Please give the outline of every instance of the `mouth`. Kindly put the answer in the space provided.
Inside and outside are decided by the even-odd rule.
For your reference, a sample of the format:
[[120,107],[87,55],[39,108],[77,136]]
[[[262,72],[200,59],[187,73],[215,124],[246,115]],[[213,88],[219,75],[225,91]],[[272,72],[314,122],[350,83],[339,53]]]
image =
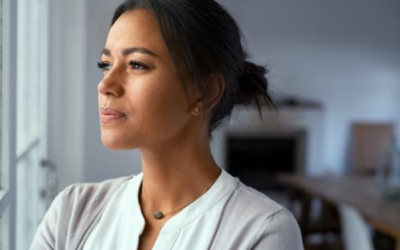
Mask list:
[[100,119],[101,123],[108,123],[117,121],[122,119],[126,117],[126,114],[115,109],[108,107],[104,108],[101,108],[100,113]]

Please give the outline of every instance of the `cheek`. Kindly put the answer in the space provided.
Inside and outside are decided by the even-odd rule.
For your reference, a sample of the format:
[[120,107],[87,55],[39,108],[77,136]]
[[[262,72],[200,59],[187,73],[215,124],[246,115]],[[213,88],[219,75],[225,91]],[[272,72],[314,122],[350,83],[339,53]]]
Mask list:
[[154,132],[168,133],[168,130],[177,130],[188,117],[188,104],[186,96],[179,82],[170,79],[155,77],[150,80],[139,83],[128,93],[132,102],[132,108],[135,114],[139,117],[144,130],[148,131],[150,130]]

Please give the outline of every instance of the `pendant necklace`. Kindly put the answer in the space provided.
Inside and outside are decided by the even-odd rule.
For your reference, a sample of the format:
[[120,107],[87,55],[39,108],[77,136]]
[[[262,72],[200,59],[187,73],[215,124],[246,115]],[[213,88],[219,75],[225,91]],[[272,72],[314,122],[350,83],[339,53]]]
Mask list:
[[[159,220],[163,218],[168,215],[176,213],[188,206],[196,200],[197,200],[197,198],[185,205],[177,209],[167,213],[163,213],[163,212],[159,210],[157,211],[152,211],[145,201],[144,197],[142,197],[142,199],[143,203],[146,208],[155,218]],[[218,178],[212,182],[211,183],[208,187],[199,197],[200,197],[209,190],[214,183],[215,183]],[[142,187],[144,195],[146,198],[147,200],[147,196],[143,186],[142,184]]]

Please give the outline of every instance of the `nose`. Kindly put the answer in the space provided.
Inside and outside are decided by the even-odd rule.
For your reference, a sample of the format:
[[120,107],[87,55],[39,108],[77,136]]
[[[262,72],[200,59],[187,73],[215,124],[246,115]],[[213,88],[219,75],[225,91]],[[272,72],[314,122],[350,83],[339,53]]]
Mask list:
[[99,94],[106,96],[111,96],[118,97],[122,95],[124,91],[122,84],[123,80],[123,73],[116,68],[112,68],[109,72],[106,73],[101,81],[98,85],[98,90]]

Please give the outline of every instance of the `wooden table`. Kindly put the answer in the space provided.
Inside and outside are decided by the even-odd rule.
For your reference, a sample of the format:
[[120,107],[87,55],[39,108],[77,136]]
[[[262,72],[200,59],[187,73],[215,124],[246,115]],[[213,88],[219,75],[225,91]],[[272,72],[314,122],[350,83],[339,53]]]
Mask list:
[[376,184],[373,178],[365,177],[307,177],[296,175],[279,175],[278,181],[283,184],[327,201],[336,204],[344,203],[351,205],[356,208],[375,229],[388,235],[393,237],[397,242],[396,250],[400,250],[400,201],[392,202],[384,201],[380,195]]

